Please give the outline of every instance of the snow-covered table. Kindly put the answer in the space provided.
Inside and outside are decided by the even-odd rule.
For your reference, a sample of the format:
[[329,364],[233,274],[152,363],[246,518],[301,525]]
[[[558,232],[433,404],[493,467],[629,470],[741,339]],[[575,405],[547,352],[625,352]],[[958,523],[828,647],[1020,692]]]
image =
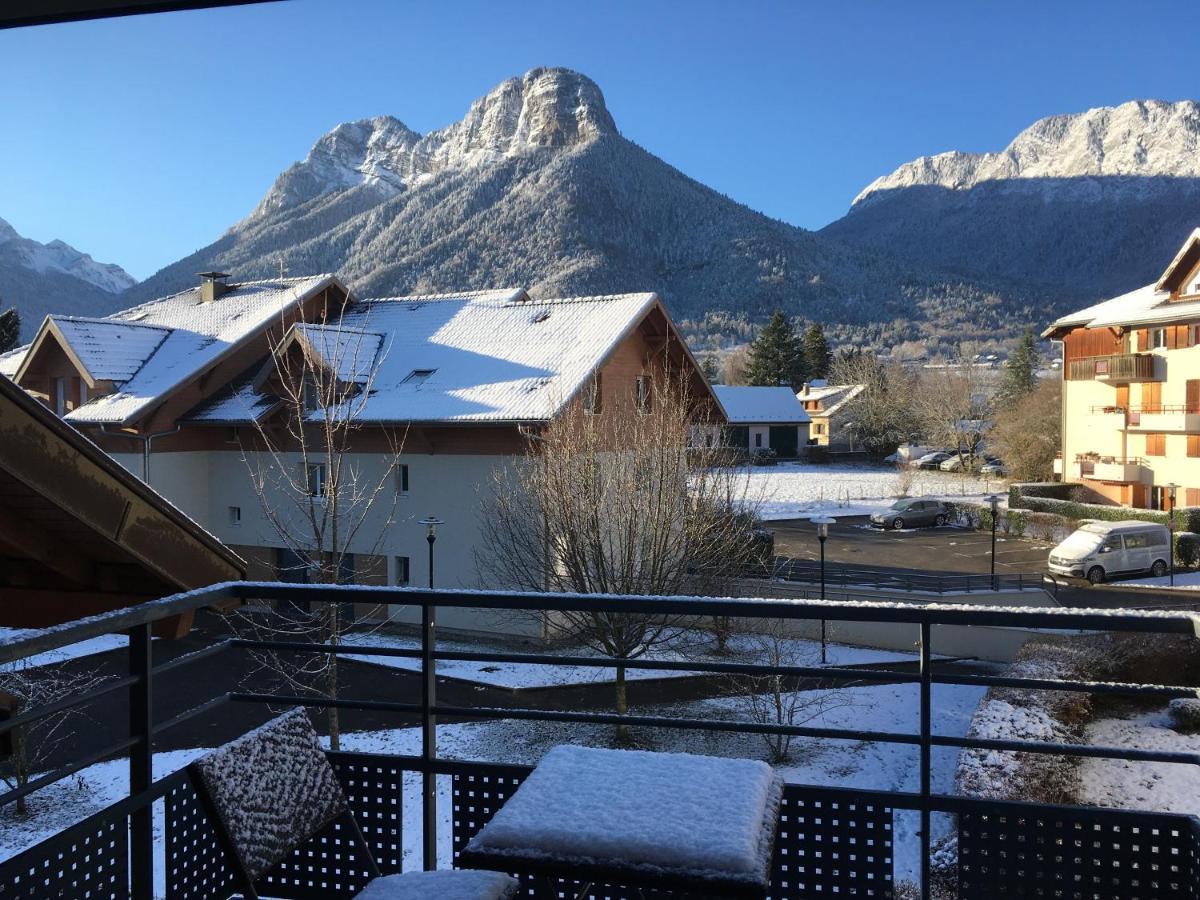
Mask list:
[[668,890],[703,896],[766,896],[783,783],[771,767],[762,762],[679,754],[559,746],[549,752],[508,801],[470,841],[459,858],[462,866],[607,884]]

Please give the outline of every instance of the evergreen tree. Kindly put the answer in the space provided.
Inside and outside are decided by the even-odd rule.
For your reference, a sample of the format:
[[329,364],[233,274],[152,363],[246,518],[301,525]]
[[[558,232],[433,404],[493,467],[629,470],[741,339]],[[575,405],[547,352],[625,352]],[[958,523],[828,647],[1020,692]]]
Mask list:
[[702,364],[702,370],[705,377],[709,384],[715,384],[720,382],[720,369],[715,355],[709,354],[704,357]]
[[1033,331],[1026,329],[1017,346],[1006,362],[999,393],[1001,402],[1007,406],[1011,406],[1038,388],[1037,370],[1039,363],[1039,356]]
[[821,325],[813,322],[804,333],[803,344],[804,360],[808,379],[822,379],[827,378],[832,359],[829,343]]
[[788,385],[795,389],[799,387],[805,379],[803,347],[787,317],[777,309],[768,324],[762,328],[750,347],[750,358],[746,373],[746,381],[749,385],[762,386]]
[[20,318],[16,307],[0,311],[0,354],[15,347],[19,341],[20,329]]

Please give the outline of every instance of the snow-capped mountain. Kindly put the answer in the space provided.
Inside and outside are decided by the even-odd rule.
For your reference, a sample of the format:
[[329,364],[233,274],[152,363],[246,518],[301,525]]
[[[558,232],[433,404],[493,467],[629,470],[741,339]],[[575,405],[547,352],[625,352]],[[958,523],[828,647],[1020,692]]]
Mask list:
[[52,271],[73,277],[111,293],[120,293],[135,284],[136,280],[116,264],[99,263],[89,255],[75,249],[61,240],[53,240],[45,244],[23,237],[5,220],[0,219],[0,256],[5,264],[18,264],[40,274]]
[[872,182],[856,197],[848,214],[822,231],[827,235],[869,247],[887,247],[918,265],[942,268],[968,275],[1008,277],[1054,289],[1083,289],[1092,295],[1113,295],[1154,279],[1190,230],[1200,223],[1200,104],[1191,100],[1176,102],[1147,100],[1042,119],[1023,131],[1002,151],[975,154],[953,151],[917,159]]
[[135,284],[136,280],[117,265],[100,263],[58,239],[45,244],[21,236],[9,223],[0,218],[0,309],[15,306],[21,314],[23,335],[30,336],[48,313],[103,315],[123,307],[122,293]]
[[983,324],[968,299],[980,295],[978,286],[917,271],[879,253],[858,250],[761,215],[691,179],[620,135],[598,86],[584,75],[564,69],[536,69],[503,83],[472,104],[462,121],[421,136],[390,115],[342,125],[318,140],[305,159],[284,171],[252,213],[207,247],[157,273],[127,293],[131,303],[191,286],[197,271],[216,268],[244,279],[272,277],[283,263],[291,274],[338,271],[363,295],[384,295],[516,285],[550,296],[657,290],[680,319],[736,321],[727,314],[767,317],[775,308],[831,322],[855,323],[932,320],[940,327],[995,327],[998,317],[1021,315],[1010,305],[992,304],[993,320]]

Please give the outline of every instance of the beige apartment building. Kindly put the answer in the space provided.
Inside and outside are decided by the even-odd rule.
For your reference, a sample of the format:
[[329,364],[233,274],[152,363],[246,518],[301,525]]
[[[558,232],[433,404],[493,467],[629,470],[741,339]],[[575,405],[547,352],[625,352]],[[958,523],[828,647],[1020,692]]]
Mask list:
[[1175,485],[1176,505],[1200,506],[1200,228],[1194,230],[1157,282],[1058,319],[1043,335],[1063,342],[1062,449],[1054,470],[1064,481],[1082,483],[1114,502],[1138,508],[1169,509],[1170,488]]

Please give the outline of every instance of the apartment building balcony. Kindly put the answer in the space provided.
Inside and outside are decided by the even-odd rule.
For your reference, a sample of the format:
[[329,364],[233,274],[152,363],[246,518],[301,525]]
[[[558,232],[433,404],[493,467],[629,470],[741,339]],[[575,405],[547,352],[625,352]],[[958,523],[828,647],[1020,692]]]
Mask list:
[[1153,354],[1145,353],[1134,353],[1089,357],[1070,361],[1067,372],[1067,380],[1094,380],[1117,384],[1162,381],[1165,377],[1165,361]]
[[1081,455],[1076,458],[1072,473],[1075,478],[1114,483],[1130,484],[1152,481],[1152,473],[1145,460],[1140,457],[1126,457]]
[[[1198,753],[992,736],[951,737],[933,725],[944,720],[942,685],[999,686],[1033,696],[1046,689],[1163,698],[1195,695],[1192,688],[953,672],[937,654],[942,627],[957,626],[1195,635],[1196,619],[1189,613],[945,606],[924,602],[902,603],[513,594],[331,586],[233,583],[220,585],[37,632],[0,636],[0,665],[116,632],[129,634],[128,676],[0,721],[0,734],[117,691],[128,696],[95,725],[102,749],[78,748],[82,757],[0,794],[0,808],[73,775],[97,760],[128,754],[128,781],[104,808],[63,805],[58,831],[0,863],[0,895],[22,897],[227,900],[257,875],[251,894],[284,898],[351,898],[380,875],[469,865],[469,843],[530,775],[530,766],[439,752],[438,734],[449,722],[516,720],[744,734],[784,734],[817,741],[868,742],[912,754],[912,784],[884,789],[806,783],[795,775],[784,778],[769,872],[772,900],[821,896],[900,896],[900,858],[919,861],[903,896],[987,899],[1030,894],[1083,896],[1200,898],[1200,824],[1193,816],[1155,811],[993,799],[944,790],[954,779],[934,776],[952,757],[945,751],[1023,752],[1151,764],[1200,765]],[[151,647],[151,627],[164,618],[209,607],[252,602],[322,604],[364,600],[384,604],[521,611],[589,610],[618,614],[711,617],[812,624],[824,619],[882,623],[912,632],[918,651],[917,665],[828,667],[640,658],[622,661],[627,668],[814,679],[841,684],[900,684],[910,687],[912,722],[883,731],[868,725],[695,718],[649,710],[617,714],[539,707],[474,705],[443,686],[438,663],[470,657],[508,665],[558,663],[611,669],[612,658],[502,652],[465,654],[440,646],[432,615],[423,615],[418,647],[299,643],[232,638],[164,660]],[[418,742],[365,752],[329,751],[326,755],[349,803],[322,831],[300,846],[271,845],[272,860],[252,871],[231,849],[234,836],[201,790],[199,774],[151,755],[156,736],[188,720],[254,723],[250,711],[298,705],[372,711],[418,729]],[[410,658],[421,685],[419,702],[326,699],[317,694],[231,692],[185,711],[163,711],[165,675],[219,659],[234,665],[248,653],[269,649],[304,654],[389,655]],[[644,883],[623,881],[632,869],[585,870],[571,857],[552,857],[522,884],[522,896],[641,898]],[[934,891],[934,823],[953,839],[953,851],[938,850],[945,888]],[[273,813],[297,808],[294,795],[252,795]],[[643,818],[626,822],[631,833],[654,836],[654,824]],[[235,764],[217,773],[226,785],[245,775]],[[668,786],[686,794],[698,785],[679,780]],[[655,897],[681,896],[669,882]],[[273,763],[286,766],[285,743]],[[252,833],[238,823],[237,840]]]
[[1195,405],[1160,405],[1137,407],[1128,410],[1126,427],[1131,431],[1152,432],[1200,433],[1200,408]]

